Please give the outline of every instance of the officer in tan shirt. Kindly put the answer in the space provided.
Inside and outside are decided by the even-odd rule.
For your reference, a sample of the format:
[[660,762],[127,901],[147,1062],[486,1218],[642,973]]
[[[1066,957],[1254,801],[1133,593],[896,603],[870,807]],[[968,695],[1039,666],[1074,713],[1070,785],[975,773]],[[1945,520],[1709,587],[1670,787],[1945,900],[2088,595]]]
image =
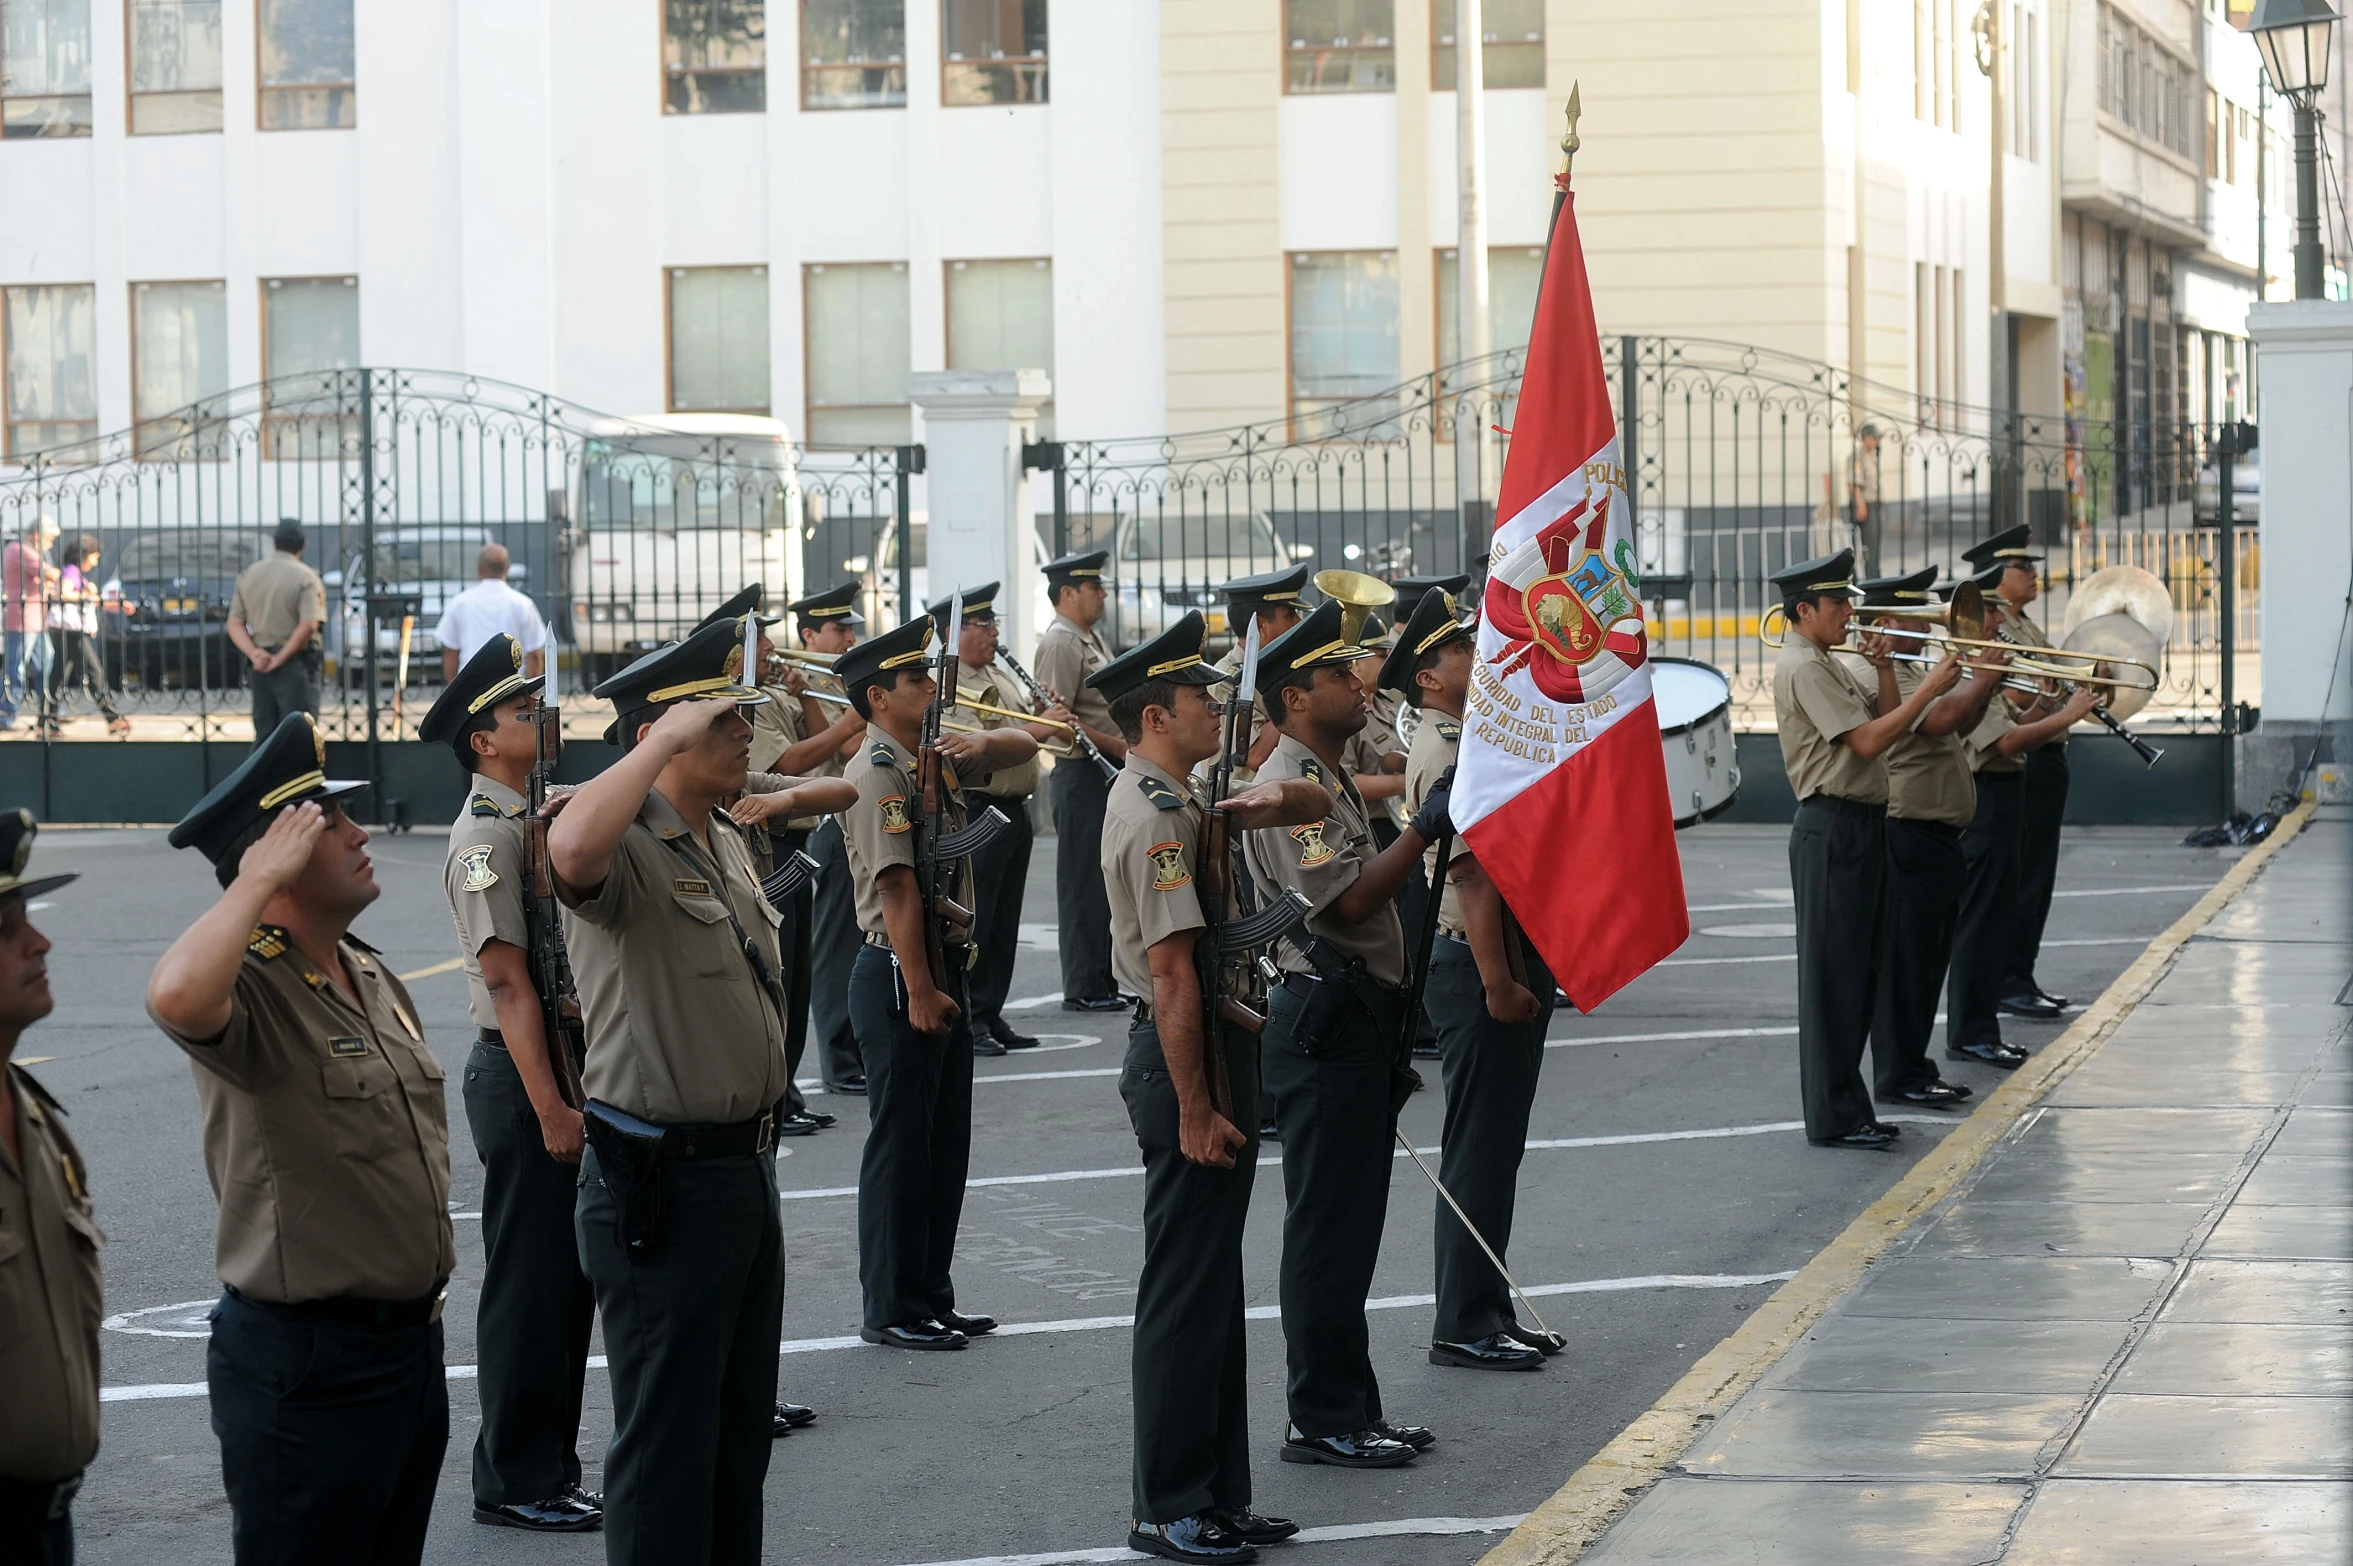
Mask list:
[[[1888,884],[1883,964],[1871,1029],[1874,1089],[1877,1100],[1933,1108],[1956,1108],[1971,1097],[1970,1087],[1946,1082],[1926,1058],[1965,877],[1961,839],[1975,808],[1975,791],[1960,735],[1978,722],[2000,685],[2002,656],[1964,663],[1968,677],[1926,708],[1883,754],[1890,795],[1885,837]],[[1936,649],[1925,637],[1940,606],[1933,586],[1939,569],[1932,565],[1915,572],[1865,580],[1856,613],[1889,634],[1897,693],[1908,700],[1935,666]]]
[[[864,1070],[849,1013],[848,986],[860,945],[845,845],[838,815],[787,823],[786,846],[793,846],[792,829],[809,826],[806,850],[819,865],[805,937],[796,929],[795,943],[808,945],[809,984],[806,1010],[822,1082],[829,1094],[862,1094],[865,1090]],[[856,645],[867,625],[857,606],[863,585],[852,577],[787,605],[802,651],[835,659]],[[785,725],[807,738],[824,737],[819,760],[795,769],[810,775],[842,777],[863,749],[864,721],[845,704],[798,700],[799,716]],[[819,681],[824,691],[839,696],[838,681]]]
[[54,1008],[43,961],[52,944],[28,919],[28,903],[75,880],[77,875],[25,876],[37,826],[29,810],[0,811],[0,1324],[0,1495],[0,1561],[65,1564],[74,1558],[70,1505],[99,1446],[99,1328],[102,1300],[98,1252],[105,1239],[95,1223],[86,1164],[64,1125],[64,1107],[11,1057],[26,1030]]
[[[1103,813],[1110,783],[1100,767],[1089,763],[1054,766],[1051,783],[1056,845],[1057,924],[1064,1011],[1116,1011],[1126,1007],[1111,973],[1107,907],[1098,868]],[[1061,708],[1044,709],[1083,725],[1099,750],[1114,763],[1124,758],[1125,742],[1118,736],[1101,695],[1086,685],[1087,678],[1110,662],[1111,653],[1098,628],[1107,607],[1106,550],[1068,554],[1042,567],[1055,617],[1040,636],[1034,663],[1036,678],[1061,701]]]
[[287,518],[273,534],[274,554],[247,567],[237,579],[225,628],[230,640],[250,660],[254,735],[257,746],[277,729],[284,716],[297,711],[316,716],[319,710],[318,682],[324,659],[319,634],[325,618],[325,594],[321,576],[301,559],[307,542],[299,524]]
[[[1232,640],[1228,650],[1215,666],[1226,678],[1223,687],[1212,693],[1221,701],[1231,694],[1246,648],[1248,626],[1257,623],[1262,649],[1299,623],[1304,614],[1311,567],[1307,562],[1290,567],[1229,580],[1216,589],[1225,600],[1227,629]],[[1279,731],[1267,722],[1263,686],[1254,699],[1252,747],[1232,775],[1236,784],[1249,783],[1279,740]]]
[[[1250,1032],[1221,1021],[1205,1054],[1200,840],[1206,812],[1190,773],[1221,744],[1220,705],[1206,694],[1224,676],[1200,659],[1207,629],[1196,611],[1091,677],[1129,745],[1127,765],[1107,804],[1101,867],[1111,905],[1114,973],[1139,1000],[1119,1084],[1144,1162],[1145,1255],[1137,1292],[1132,1375],[1135,1443],[1131,1548],[1179,1560],[1232,1560],[1297,1533],[1298,1524],[1251,1510],[1242,1242],[1258,1157],[1252,1126],[1258,1074],[1257,1040]],[[1233,827],[1285,826],[1321,820],[1330,798],[1319,784],[1297,778],[1232,794],[1222,803]],[[1248,965],[1248,954],[1228,948],[1228,971]]]
[[1799,1059],[1805,1133],[1817,1145],[1880,1149],[1896,1141],[1898,1128],[1877,1121],[1859,1069],[1872,1020],[1884,930],[1886,775],[1882,755],[1958,677],[1958,667],[1940,670],[1906,697],[1899,693],[1884,643],[1866,641],[1875,689],[1866,689],[1831,653],[1845,643],[1853,611],[1852,549],[1788,567],[1770,578],[1779,589],[1788,630],[1775,668],[1773,687],[1780,747],[1797,804],[1789,848],[1797,929]]
[[[972,955],[970,925],[956,920],[942,944],[945,973],[934,974],[927,951],[922,894],[915,872],[917,818],[925,808],[918,782],[918,748],[937,686],[934,624],[927,615],[863,643],[835,665],[846,693],[869,723],[867,755],[852,771],[858,800],[843,818],[863,946],[853,969],[849,1002],[866,1071],[869,1129],[860,1166],[858,1219],[863,1338],[870,1343],[919,1350],[957,1350],[997,1325],[991,1317],[958,1312],[951,1271],[970,1150],[973,1050],[966,1018],[966,975]],[[942,833],[962,828],[967,810],[957,791],[962,772],[1016,766],[1035,756],[1035,740],[1017,728],[978,734],[942,731]],[[943,860],[940,893],[966,913],[974,905],[970,860]]]
[[362,829],[343,812],[342,799],[365,784],[326,778],[324,744],[308,714],[292,714],[170,832],[172,847],[195,847],[212,863],[224,893],[162,956],[147,985],[149,1014],[191,1060],[203,1114],[206,1167],[220,1205],[216,1257],[225,1292],[214,1311],[206,1378],[240,1561],[340,1560],[362,1539],[380,1562],[419,1561],[449,1424],[440,1312],[453,1261],[444,1070],[425,1043],[410,996],[373,950],[347,931],[379,894]]
[[1366,695],[1352,668],[1363,649],[1341,638],[1341,606],[1326,602],[1261,652],[1259,674],[1269,716],[1282,735],[1259,772],[1260,783],[1306,777],[1332,795],[1327,820],[1247,833],[1244,858],[1265,898],[1297,890],[1314,908],[1300,939],[1283,941],[1276,957],[1284,977],[1271,993],[1261,1061],[1282,1143],[1287,1197],[1280,1291],[1287,1353],[1290,1426],[1281,1454],[1285,1461],[1353,1467],[1396,1467],[1436,1439],[1425,1429],[1387,1422],[1369,1356],[1365,1308],[1386,1214],[1395,1113],[1410,1093],[1402,1012],[1408,958],[1395,900],[1418,858],[1441,829],[1448,789],[1435,788],[1417,820],[1387,850],[1376,847],[1364,802],[1342,766],[1342,752],[1364,721]]

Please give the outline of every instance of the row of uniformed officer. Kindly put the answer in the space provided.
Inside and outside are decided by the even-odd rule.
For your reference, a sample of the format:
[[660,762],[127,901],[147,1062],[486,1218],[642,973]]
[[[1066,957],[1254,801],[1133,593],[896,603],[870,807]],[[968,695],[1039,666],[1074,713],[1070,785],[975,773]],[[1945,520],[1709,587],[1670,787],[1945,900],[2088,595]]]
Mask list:
[[[1132,1359],[1134,1433],[1132,1548],[1180,1561],[1240,1561],[1297,1532],[1297,1524],[1252,1511],[1247,1428],[1247,1358],[1242,1243],[1256,1167],[1257,1039],[1222,1020],[1210,1037],[1204,1014],[1201,887],[1204,808],[1192,770],[1218,753],[1221,705],[1207,691],[1224,676],[1200,658],[1207,631],[1198,611],[1090,676],[1129,746],[1126,767],[1108,800],[1100,865],[1111,910],[1114,974],[1139,999],[1119,1083],[1145,1165],[1145,1258],[1138,1285]],[[1296,778],[1239,792],[1224,802],[1233,828],[1300,825],[1322,820],[1329,800],[1321,786]],[[1248,957],[1241,954],[1227,994],[1247,985]],[[1212,1087],[1220,1075],[1228,1096],[1221,1114]]]
[[0,1323],[0,1390],[0,1560],[36,1566],[69,1566],[75,1555],[70,1506],[99,1445],[100,1245],[87,1167],[64,1123],[65,1108],[12,1057],[26,1030],[49,1014],[55,1005],[43,960],[52,945],[29,918],[30,902],[77,879],[75,873],[30,877],[26,873],[37,828],[32,814],[20,807],[0,812]]
[[[1058,939],[1065,1011],[1117,1011],[1125,1006],[1111,971],[1108,907],[1099,872],[1100,839],[1110,781],[1100,768],[1090,763],[1055,766],[1051,782],[1056,844]],[[1109,551],[1065,554],[1042,567],[1054,616],[1039,638],[1033,673],[1061,704],[1044,710],[1082,725],[1098,749],[1115,763],[1124,758],[1125,747],[1100,693],[1087,686],[1088,677],[1110,662],[1110,651],[1097,628],[1107,609],[1108,592],[1104,577]]]

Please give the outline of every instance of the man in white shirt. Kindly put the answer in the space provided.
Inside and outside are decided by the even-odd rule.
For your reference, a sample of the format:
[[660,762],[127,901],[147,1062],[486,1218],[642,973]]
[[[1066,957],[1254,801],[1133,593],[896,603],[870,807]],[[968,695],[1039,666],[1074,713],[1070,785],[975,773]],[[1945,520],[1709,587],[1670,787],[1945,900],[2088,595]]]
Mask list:
[[531,598],[508,585],[510,554],[504,546],[491,542],[482,549],[477,562],[477,583],[450,599],[434,634],[442,649],[444,681],[453,680],[461,666],[481,647],[500,634],[511,635],[524,650],[523,677],[538,678],[544,671],[547,630]]

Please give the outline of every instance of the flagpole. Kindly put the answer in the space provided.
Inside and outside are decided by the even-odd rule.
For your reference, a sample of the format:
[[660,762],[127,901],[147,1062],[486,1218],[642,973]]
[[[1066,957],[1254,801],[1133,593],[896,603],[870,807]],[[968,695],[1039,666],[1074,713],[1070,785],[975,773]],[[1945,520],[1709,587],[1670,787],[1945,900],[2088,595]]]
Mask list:
[[[1484,192],[1483,0],[1455,0],[1455,54],[1458,170],[1457,319],[1457,363],[1480,366],[1492,352],[1487,227]],[[1485,392],[1456,387],[1454,421],[1461,569],[1468,570],[1493,530],[1483,493],[1493,449],[1487,431],[1490,398]]]

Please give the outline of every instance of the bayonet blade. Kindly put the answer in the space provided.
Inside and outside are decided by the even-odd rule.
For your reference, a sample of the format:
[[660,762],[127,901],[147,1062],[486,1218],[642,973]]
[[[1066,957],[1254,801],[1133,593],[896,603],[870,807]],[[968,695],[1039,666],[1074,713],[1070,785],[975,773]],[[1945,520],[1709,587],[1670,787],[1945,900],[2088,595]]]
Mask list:
[[1256,697],[1257,669],[1260,651],[1260,626],[1254,613],[1246,632],[1243,657],[1236,688],[1236,700],[1246,708]]

